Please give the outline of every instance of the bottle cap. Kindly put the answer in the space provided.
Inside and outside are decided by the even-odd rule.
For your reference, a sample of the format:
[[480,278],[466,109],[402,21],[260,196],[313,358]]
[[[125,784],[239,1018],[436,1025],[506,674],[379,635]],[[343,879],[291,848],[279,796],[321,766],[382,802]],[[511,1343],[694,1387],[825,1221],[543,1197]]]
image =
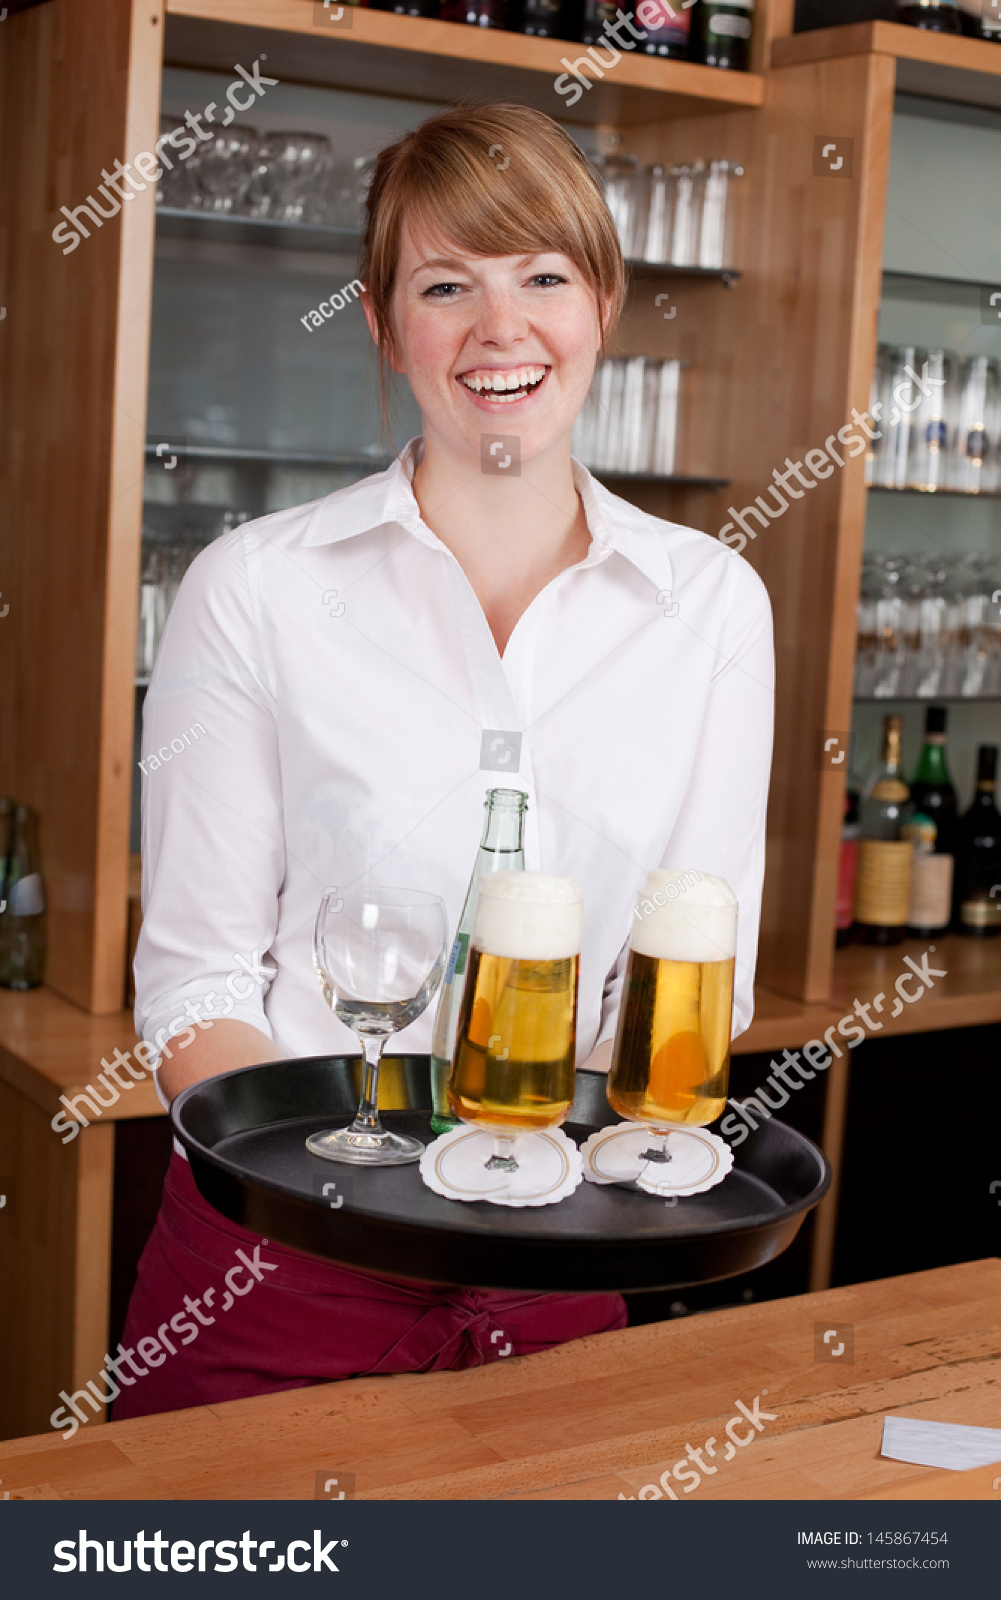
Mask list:
[[998,749],[997,745],[979,745],[978,750],[978,781],[988,781],[992,782],[996,780],[997,770]]
[[940,706],[930,706],[926,709],[925,720],[925,734],[946,734],[947,708]]

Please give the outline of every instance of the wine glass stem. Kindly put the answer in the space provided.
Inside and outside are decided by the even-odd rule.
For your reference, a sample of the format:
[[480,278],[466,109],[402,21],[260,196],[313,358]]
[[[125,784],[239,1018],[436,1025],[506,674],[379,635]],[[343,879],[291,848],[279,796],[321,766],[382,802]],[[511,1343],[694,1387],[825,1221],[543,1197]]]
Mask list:
[[518,1164],[514,1154],[515,1146],[515,1135],[496,1132],[494,1139],[494,1150],[486,1165],[488,1169],[512,1172],[518,1170]]
[[382,1132],[377,1106],[379,1068],[386,1035],[373,1036],[362,1036],[361,1041],[364,1060],[362,1091],[353,1127],[354,1131]]

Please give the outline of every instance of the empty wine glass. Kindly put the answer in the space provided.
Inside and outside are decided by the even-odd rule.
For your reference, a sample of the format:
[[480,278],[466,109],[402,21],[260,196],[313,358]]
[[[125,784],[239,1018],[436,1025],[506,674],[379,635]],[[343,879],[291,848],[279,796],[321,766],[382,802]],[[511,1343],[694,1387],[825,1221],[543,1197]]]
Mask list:
[[423,1013],[441,981],[449,945],[446,908],[440,896],[424,891],[373,886],[343,895],[336,889],[324,890],[314,929],[313,961],[323,994],[335,1015],[358,1035],[364,1060],[362,1091],[356,1116],[350,1127],[309,1136],[306,1149],[329,1160],[371,1166],[402,1164],[418,1160],[425,1146],[417,1139],[384,1130],[377,1110],[379,1063],[388,1036],[410,1025]]
[[206,213],[229,214],[239,212],[243,204],[254,168],[257,134],[254,128],[233,122],[228,128],[212,128],[210,138],[202,144],[198,152],[197,186],[203,197],[201,207]]

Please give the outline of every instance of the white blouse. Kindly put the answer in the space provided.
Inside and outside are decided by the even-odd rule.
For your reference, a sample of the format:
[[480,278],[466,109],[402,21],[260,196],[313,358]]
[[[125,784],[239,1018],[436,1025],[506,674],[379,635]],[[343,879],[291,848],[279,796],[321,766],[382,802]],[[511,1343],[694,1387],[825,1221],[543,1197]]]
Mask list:
[[[549,582],[520,618],[501,657],[475,594],[455,558],[423,522],[410,483],[422,442],[415,440],[389,469],[318,501],[243,524],[202,551],[185,575],[164,633],[145,704],[142,769],[143,923],[135,962],[137,1031],[157,1047],[202,1020],[232,1016],[256,1025],[288,1056],[359,1052],[356,1038],[327,1008],[312,969],[311,936],[322,888],[371,882],[436,891],[444,898],[454,933],[478,846],[488,787],[515,787],[527,792],[525,867],[575,877],[584,891],[577,1061],[613,1035],[633,905],[648,868],[694,869],[726,878],[740,902],[733,1034],[751,1022],[774,699],[771,619],[767,592],[749,564],[712,537],[653,517],[614,495],[573,463],[592,541],[587,557]],[[430,1049],[434,1001],[422,1017],[390,1042],[391,1053]]]

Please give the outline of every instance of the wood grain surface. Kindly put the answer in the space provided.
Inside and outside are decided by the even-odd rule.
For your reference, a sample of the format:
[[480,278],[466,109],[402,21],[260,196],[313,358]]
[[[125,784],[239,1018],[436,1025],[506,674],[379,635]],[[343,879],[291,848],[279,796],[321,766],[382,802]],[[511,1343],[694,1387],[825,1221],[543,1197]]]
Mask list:
[[[630,1329],[462,1372],[352,1380],[115,1424],[89,1425],[67,1443],[54,1434],[0,1443],[0,1477],[14,1499],[313,1499],[317,1473],[355,1473],[357,1499],[614,1499],[634,1496],[693,1446],[721,1438],[740,1401],[773,1414],[750,1440],[692,1491],[688,1499],[851,1499],[922,1484],[930,1470],[879,1456],[883,1417],[889,1414],[1001,1428],[1001,1261],[994,1259]],[[816,1331],[849,1324],[854,1332],[853,1364],[815,1358]],[[994,1497],[982,1472],[970,1486],[970,1498]]]

